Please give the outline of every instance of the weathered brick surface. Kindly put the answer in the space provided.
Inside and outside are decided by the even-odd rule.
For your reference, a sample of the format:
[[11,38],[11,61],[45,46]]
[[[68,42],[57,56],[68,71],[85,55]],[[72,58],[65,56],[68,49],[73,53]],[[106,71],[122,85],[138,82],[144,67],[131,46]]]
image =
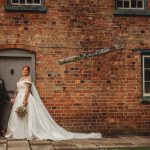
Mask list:
[[[135,49],[143,50],[150,49],[150,17],[134,17],[130,16],[118,17],[114,16],[115,5],[114,1],[106,0],[46,0],[45,4],[48,10],[47,13],[17,12],[7,12],[4,7],[4,0],[0,0],[0,50],[15,48],[28,50],[36,53],[36,83],[41,97],[45,105],[51,114],[58,123],[70,131],[95,132],[102,132],[103,134],[144,133],[149,132],[150,126],[150,105],[145,105],[140,103],[141,93],[142,88],[141,81],[141,54]],[[93,58],[83,59],[83,60],[62,65],[58,63],[60,59],[76,55],[106,47],[113,47],[115,46],[122,47],[122,50],[117,50]],[[147,6],[150,8],[150,1]]]

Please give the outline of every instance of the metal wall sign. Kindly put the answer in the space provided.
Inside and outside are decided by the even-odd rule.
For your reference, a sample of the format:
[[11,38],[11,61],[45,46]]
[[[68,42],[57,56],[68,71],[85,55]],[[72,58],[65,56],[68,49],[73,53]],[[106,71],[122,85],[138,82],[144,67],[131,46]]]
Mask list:
[[100,55],[111,51],[117,48],[103,48],[101,49],[94,51],[96,52],[86,53],[82,54],[78,56],[73,56],[59,60],[59,64],[61,65],[67,63],[77,61],[79,60],[88,58]]

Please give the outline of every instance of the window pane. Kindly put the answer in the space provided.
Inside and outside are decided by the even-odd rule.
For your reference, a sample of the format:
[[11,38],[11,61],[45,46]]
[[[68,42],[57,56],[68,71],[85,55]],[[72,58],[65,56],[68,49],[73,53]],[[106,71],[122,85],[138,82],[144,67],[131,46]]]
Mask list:
[[34,0],[27,0],[27,3],[31,3],[32,5],[33,1]]
[[132,0],[131,2],[131,6],[132,8],[136,8],[137,6],[136,7],[137,0]]
[[12,0],[12,3],[18,3],[19,0]]
[[143,2],[142,1],[138,1],[137,6],[139,8],[143,8]]
[[146,68],[150,68],[150,57],[145,57],[144,60],[144,67]]
[[25,0],[20,0],[21,5],[22,4],[25,4]]
[[34,0],[34,3],[36,3],[40,4],[40,0]]
[[145,76],[144,74],[145,78],[145,81],[150,81],[150,70],[145,70]]
[[117,7],[123,7],[123,1],[119,1],[119,0],[117,2]]
[[145,93],[150,93],[150,83],[149,82],[145,82]]
[[124,1],[124,8],[129,8],[129,1]]

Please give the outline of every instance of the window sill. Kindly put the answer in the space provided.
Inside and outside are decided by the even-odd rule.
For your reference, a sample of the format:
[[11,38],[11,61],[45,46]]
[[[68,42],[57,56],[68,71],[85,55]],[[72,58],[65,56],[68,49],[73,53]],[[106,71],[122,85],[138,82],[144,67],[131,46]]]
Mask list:
[[150,16],[150,11],[146,10],[116,10],[114,14],[116,15],[114,16]]
[[46,7],[42,6],[20,6],[8,5],[5,7],[7,11],[15,11],[13,12],[18,11],[20,11],[27,12],[25,11],[29,12],[27,11],[36,12],[47,12],[47,11]]
[[150,103],[150,97],[143,97],[140,102],[143,103],[147,103],[145,104]]

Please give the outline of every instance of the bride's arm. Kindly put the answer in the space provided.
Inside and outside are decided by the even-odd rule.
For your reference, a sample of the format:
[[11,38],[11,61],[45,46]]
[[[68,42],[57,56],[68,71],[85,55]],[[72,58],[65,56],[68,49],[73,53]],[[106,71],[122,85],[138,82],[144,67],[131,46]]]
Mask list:
[[[14,97],[11,99],[9,100],[13,103],[14,103],[16,99],[16,97],[18,93],[18,89],[16,89],[16,91],[14,93]],[[22,78],[20,78],[19,80],[20,82]]]
[[16,90],[14,96],[14,98],[12,99],[10,99],[12,103],[14,103],[17,95],[18,94],[18,90]]
[[15,102],[18,92],[18,87],[14,93],[14,97],[11,99],[10,100],[14,105],[14,101]]
[[25,83],[26,85],[24,98],[23,103],[25,106],[28,104],[28,96],[31,88],[31,84],[29,83]]

